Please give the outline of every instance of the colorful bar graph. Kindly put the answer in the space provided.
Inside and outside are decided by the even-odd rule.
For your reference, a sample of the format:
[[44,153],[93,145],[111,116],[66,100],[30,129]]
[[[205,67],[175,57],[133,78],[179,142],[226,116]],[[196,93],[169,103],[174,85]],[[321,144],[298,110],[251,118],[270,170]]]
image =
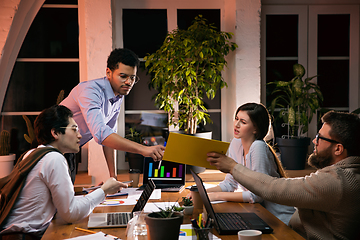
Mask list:
[[[165,178],[163,177],[170,178],[181,178],[185,169],[184,170],[183,165],[179,165],[178,167],[179,168],[171,166],[173,167],[167,166],[169,167],[163,166],[161,166],[159,170],[158,167],[158,166],[153,163],[149,163],[148,176],[150,178],[154,177],[155,178]],[[166,167],[167,169],[164,168]]]

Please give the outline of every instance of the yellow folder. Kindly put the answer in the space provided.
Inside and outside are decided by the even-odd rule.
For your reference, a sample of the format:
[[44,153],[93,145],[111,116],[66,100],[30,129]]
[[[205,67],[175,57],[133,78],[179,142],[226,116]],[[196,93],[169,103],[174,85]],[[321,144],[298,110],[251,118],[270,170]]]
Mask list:
[[167,142],[166,147],[163,158],[165,160],[180,163],[207,168],[216,169],[216,167],[210,165],[206,160],[208,152],[216,152],[226,154],[229,144],[228,142],[224,142],[216,140],[201,138],[189,135],[170,132]]

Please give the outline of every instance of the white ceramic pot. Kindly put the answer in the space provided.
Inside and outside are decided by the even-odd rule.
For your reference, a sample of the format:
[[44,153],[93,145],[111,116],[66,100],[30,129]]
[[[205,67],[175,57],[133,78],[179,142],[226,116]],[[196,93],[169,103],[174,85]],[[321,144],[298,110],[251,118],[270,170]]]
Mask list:
[[10,154],[8,155],[0,156],[0,178],[2,178],[10,174],[13,168],[16,155],[14,154]]
[[192,215],[193,213],[194,206],[182,206],[184,209],[184,214],[187,215]]

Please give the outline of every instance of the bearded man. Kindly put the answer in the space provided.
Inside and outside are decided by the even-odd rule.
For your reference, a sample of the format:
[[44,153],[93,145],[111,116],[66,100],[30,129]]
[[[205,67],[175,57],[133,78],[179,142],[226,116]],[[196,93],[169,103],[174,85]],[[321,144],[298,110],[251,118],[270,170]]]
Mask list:
[[294,178],[275,178],[258,172],[254,172],[224,155],[216,153],[208,153],[207,161],[223,172],[232,174],[235,179],[250,191],[266,200],[284,205],[293,206],[297,208],[288,225],[307,239],[360,239],[358,228],[360,224],[360,175],[360,117],[354,114],[331,111],[322,116],[323,125],[313,141],[315,148],[308,160],[309,165],[317,168],[316,172],[304,177]]

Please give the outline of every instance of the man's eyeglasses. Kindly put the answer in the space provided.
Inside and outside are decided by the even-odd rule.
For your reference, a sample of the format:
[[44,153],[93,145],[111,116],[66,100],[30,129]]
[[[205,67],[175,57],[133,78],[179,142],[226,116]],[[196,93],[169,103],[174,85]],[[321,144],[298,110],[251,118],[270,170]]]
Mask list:
[[120,73],[121,82],[124,82],[122,83],[126,82],[127,79],[130,79],[132,83],[136,84],[140,79],[137,75],[129,75],[124,73]]
[[72,126],[70,127],[59,127],[62,128],[69,128],[73,130],[78,133],[79,131],[79,127],[77,126]]
[[335,140],[323,137],[319,135],[319,133],[315,136],[316,142],[317,145],[319,143],[319,139],[321,139],[327,141],[331,143],[341,143]]

